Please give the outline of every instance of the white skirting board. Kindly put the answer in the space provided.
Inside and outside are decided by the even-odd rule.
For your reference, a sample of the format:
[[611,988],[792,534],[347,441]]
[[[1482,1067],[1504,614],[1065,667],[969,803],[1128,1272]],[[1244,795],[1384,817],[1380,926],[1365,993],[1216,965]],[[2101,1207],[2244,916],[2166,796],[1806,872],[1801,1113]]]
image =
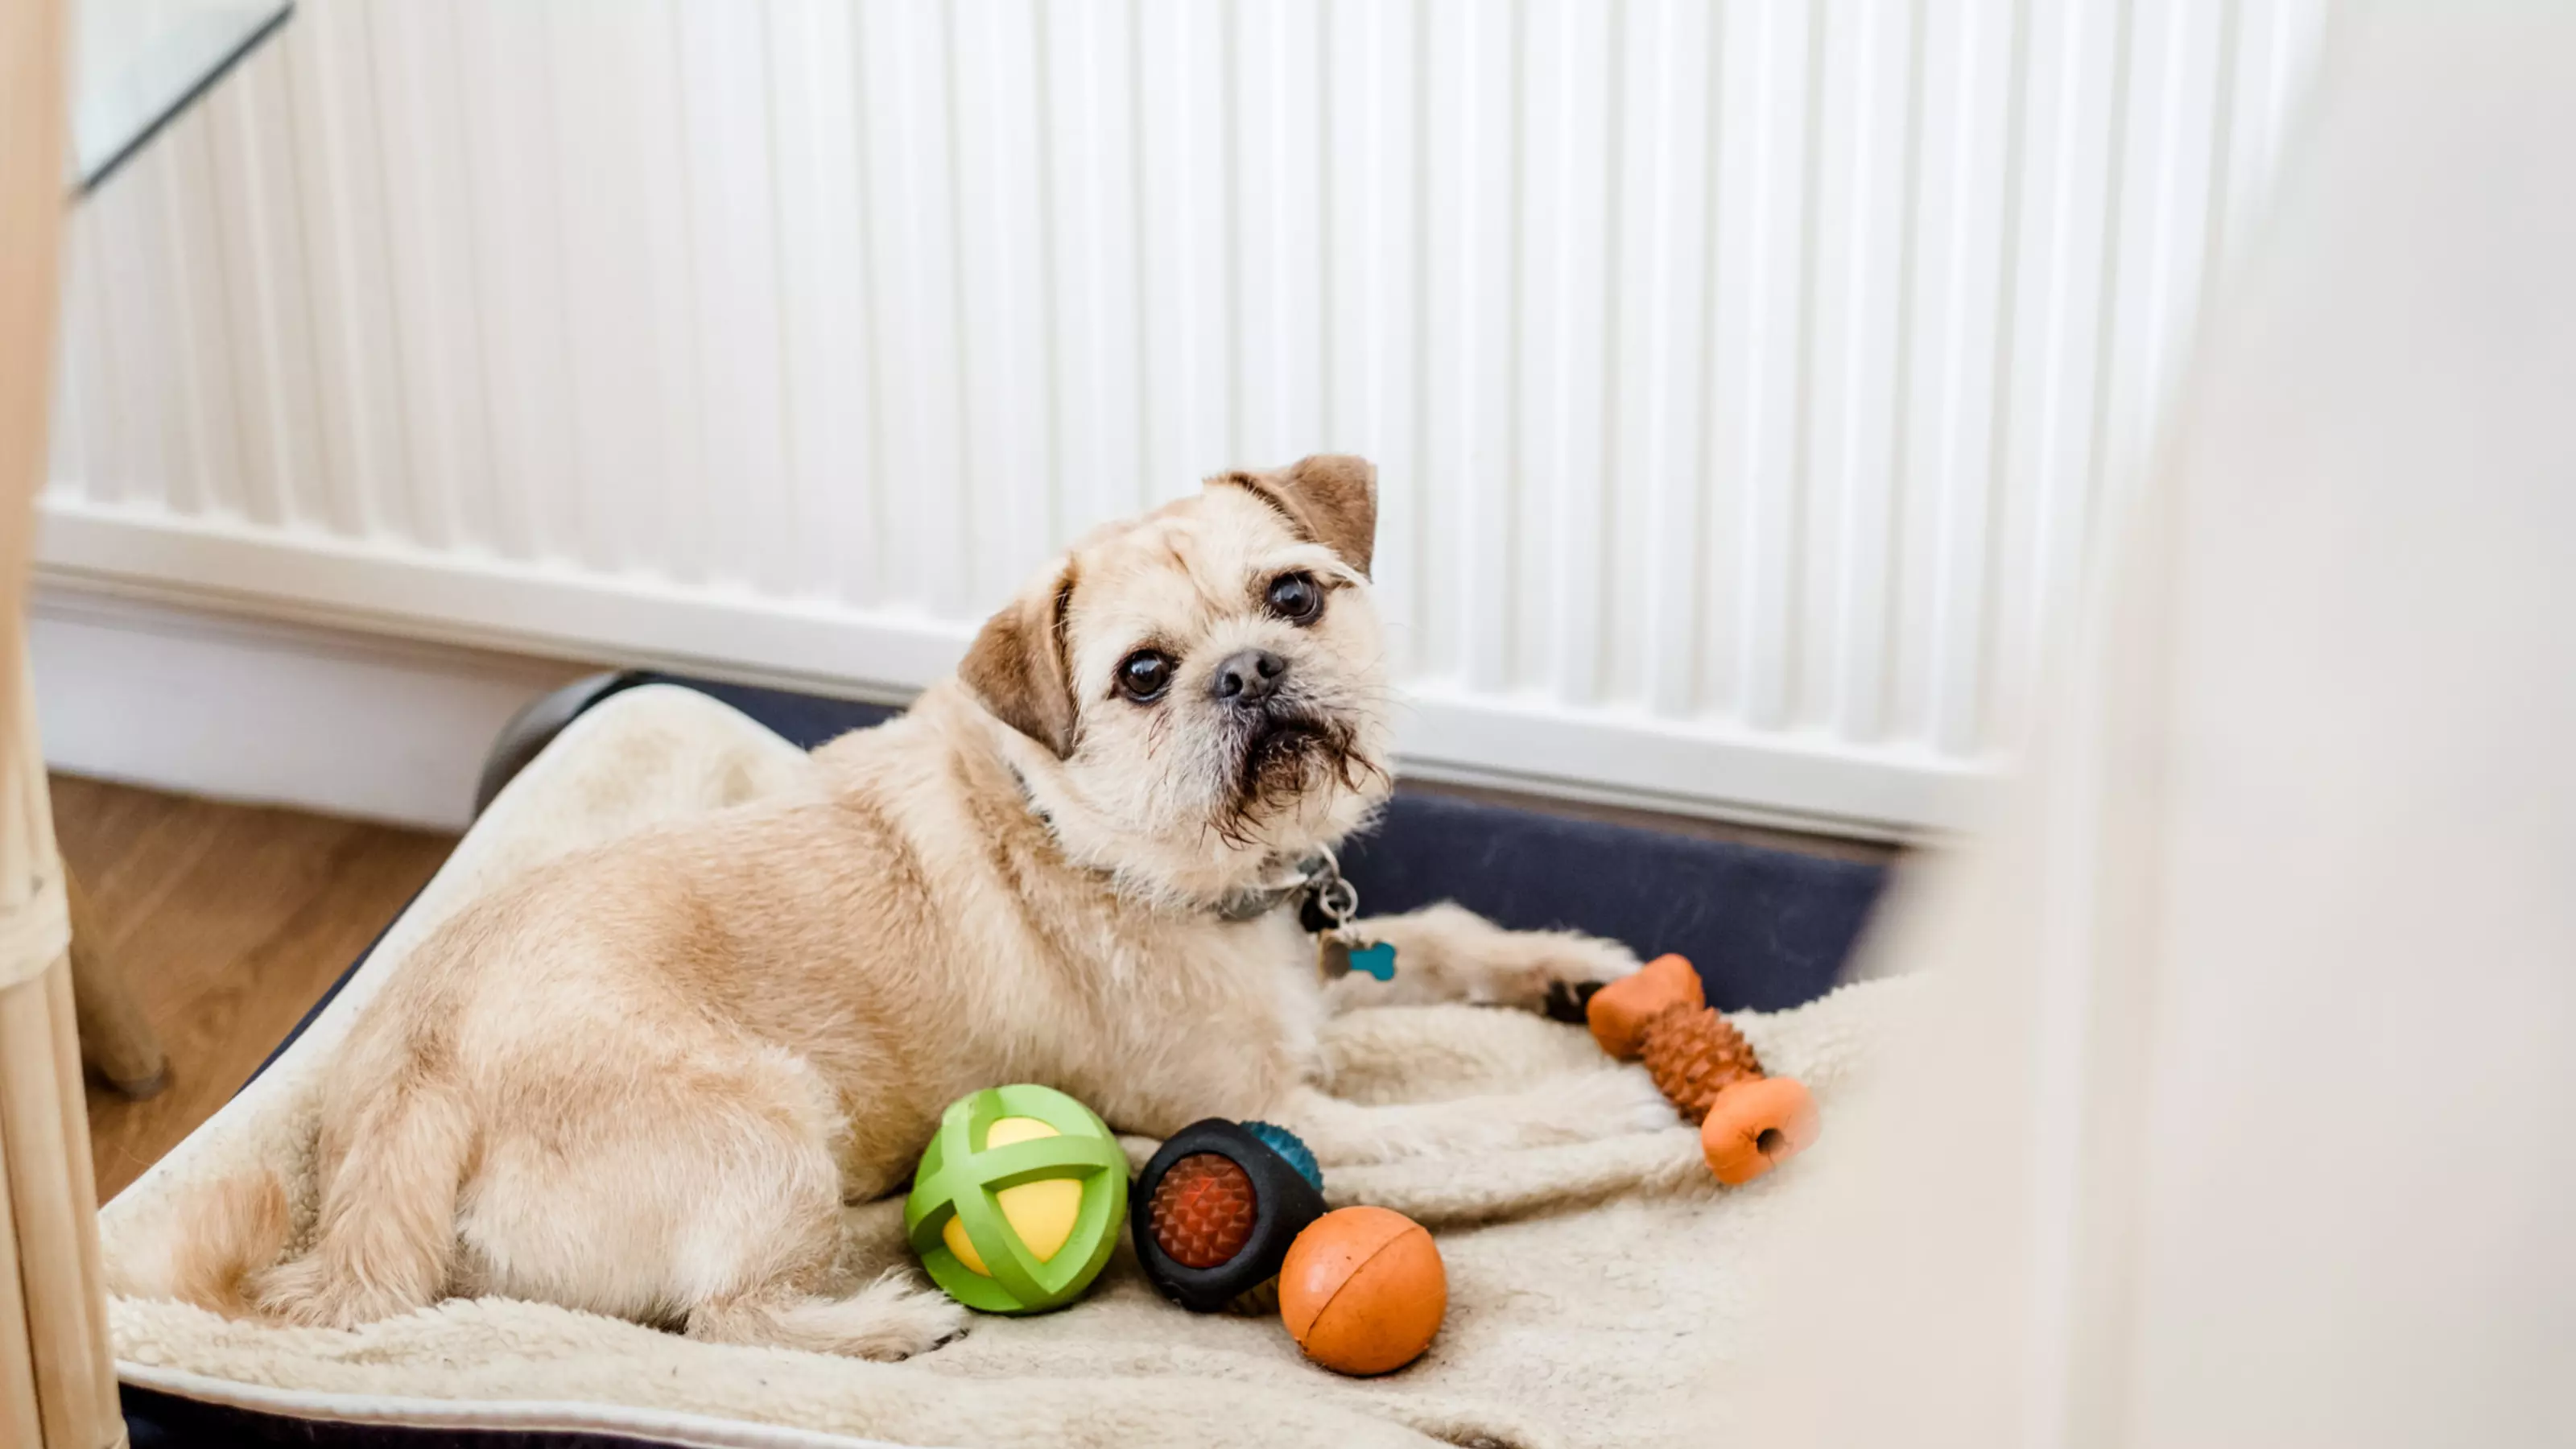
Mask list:
[[39,590],[28,626],[47,763],[57,770],[222,798],[284,804],[329,813],[454,831],[468,822],[484,754],[502,724],[527,700],[583,672],[578,666],[194,610],[54,587]]

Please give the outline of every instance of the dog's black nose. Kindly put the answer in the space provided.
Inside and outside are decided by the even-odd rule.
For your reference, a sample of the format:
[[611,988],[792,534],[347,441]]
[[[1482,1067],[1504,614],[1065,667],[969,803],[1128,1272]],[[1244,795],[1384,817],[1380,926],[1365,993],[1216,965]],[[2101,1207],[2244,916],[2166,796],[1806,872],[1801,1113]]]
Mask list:
[[1212,684],[1213,693],[1219,700],[1242,706],[1254,705],[1268,699],[1287,668],[1287,661],[1277,654],[1262,649],[1246,649],[1228,657],[1217,667]]

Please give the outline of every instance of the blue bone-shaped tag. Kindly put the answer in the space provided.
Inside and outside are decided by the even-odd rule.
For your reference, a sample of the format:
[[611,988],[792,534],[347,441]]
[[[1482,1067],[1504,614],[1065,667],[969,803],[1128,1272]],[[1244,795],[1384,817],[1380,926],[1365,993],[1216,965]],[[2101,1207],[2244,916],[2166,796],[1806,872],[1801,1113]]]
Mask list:
[[1390,942],[1378,942],[1349,951],[1349,962],[1352,970],[1366,973],[1383,983],[1391,980],[1395,972],[1396,950]]

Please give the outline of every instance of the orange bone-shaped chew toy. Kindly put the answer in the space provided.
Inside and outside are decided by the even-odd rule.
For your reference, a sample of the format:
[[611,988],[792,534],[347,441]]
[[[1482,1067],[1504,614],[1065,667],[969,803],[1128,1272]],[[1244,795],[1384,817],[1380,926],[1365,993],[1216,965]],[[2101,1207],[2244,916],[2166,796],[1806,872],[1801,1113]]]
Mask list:
[[1686,1117],[1701,1123],[1703,1151],[1715,1176],[1728,1186],[1748,1183],[1809,1146],[1820,1133],[1820,1117],[1810,1092],[1794,1079],[1767,1076],[1751,1046],[1721,1014],[1707,1007],[1698,973],[1685,958],[1668,953],[1627,977],[1601,987],[1586,1005],[1587,1022],[1596,1040],[1613,1058],[1642,1059],[1656,1084]]

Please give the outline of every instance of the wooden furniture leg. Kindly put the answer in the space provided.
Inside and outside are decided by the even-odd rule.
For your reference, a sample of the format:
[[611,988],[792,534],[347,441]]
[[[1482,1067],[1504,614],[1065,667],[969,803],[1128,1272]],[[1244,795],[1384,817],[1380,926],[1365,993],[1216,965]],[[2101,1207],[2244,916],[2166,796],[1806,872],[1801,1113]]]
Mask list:
[[67,148],[65,8],[61,0],[8,0],[0,5],[0,1182],[0,1444],[13,1449],[106,1449],[126,1443],[107,1332],[93,1176],[72,1001],[69,904],[54,840],[26,668],[22,625],[35,493],[44,473]]
[[120,964],[104,947],[105,936],[79,879],[66,865],[62,876],[67,890],[71,936],[70,969],[79,1039],[84,1060],[109,1085],[130,1099],[141,1100],[158,1094],[166,1084],[166,1056]]

